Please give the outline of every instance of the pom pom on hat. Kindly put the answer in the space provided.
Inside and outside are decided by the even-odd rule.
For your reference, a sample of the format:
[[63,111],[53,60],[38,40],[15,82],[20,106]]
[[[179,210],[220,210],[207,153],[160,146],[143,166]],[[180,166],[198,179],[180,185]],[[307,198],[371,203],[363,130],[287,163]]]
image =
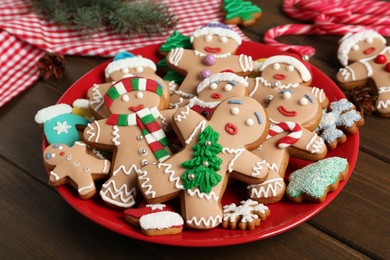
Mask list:
[[343,66],[347,66],[348,64],[348,55],[351,49],[355,44],[368,38],[377,38],[381,40],[384,44],[386,44],[386,40],[382,35],[375,31],[371,30],[367,30],[359,32],[352,34],[354,33],[349,33],[345,35],[340,39],[339,43],[340,43],[337,56],[340,62]]
[[311,72],[311,65],[308,61],[308,57],[304,55],[301,55],[300,53],[293,49],[288,49],[287,51],[280,55],[271,56],[265,60],[260,65],[260,71],[262,71],[268,66],[275,63],[285,63],[291,65],[300,73],[301,77],[304,82],[308,82],[312,79]]
[[211,35],[215,35],[229,37],[233,39],[238,45],[241,45],[242,41],[241,36],[230,27],[229,26],[222,23],[216,22],[212,22],[203,26],[196,30],[195,30],[190,39],[191,43],[192,43],[194,39],[200,36]]
[[155,64],[152,60],[145,58],[141,56],[136,56],[133,54],[129,52],[121,52],[114,57],[112,62],[109,63],[105,70],[105,74],[106,78],[109,78],[109,74],[113,73],[112,72],[126,68],[147,67],[151,68],[156,72],[157,68]]

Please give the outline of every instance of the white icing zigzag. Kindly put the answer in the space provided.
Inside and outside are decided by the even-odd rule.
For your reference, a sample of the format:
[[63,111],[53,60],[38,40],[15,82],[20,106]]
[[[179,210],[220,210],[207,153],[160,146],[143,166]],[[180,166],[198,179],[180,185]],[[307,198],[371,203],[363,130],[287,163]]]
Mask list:
[[119,127],[116,125],[113,126],[113,131],[112,133],[114,137],[112,138],[112,142],[117,146],[119,146],[121,144],[118,140],[120,137],[119,131]]
[[264,160],[260,162],[256,162],[256,165],[252,168],[253,172],[251,174],[252,177],[255,177],[262,174],[261,172],[263,169],[263,165],[267,165],[265,160]]
[[252,59],[251,57],[243,54],[242,53],[239,57],[239,62],[240,66],[243,71],[243,72],[247,72],[247,71],[251,72],[253,70],[253,66]]
[[[199,126],[196,126],[194,130],[189,137],[185,142],[187,144],[191,143],[193,138],[194,138],[194,137],[198,132],[199,130],[199,133],[204,131],[204,130],[206,127],[206,120],[202,120],[198,125]],[[189,109],[188,106],[187,108]]]
[[171,50],[171,53],[169,57],[169,62],[174,65],[177,66],[179,62],[182,58],[184,50],[183,48],[175,48]]
[[222,222],[222,217],[219,215],[218,215],[214,217],[210,216],[207,219],[207,220],[203,217],[202,216],[199,220],[194,216],[189,220],[186,221],[187,223],[191,225],[191,224],[195,223],[196,226],[200,226],[202,224],[206,227],[215,227]]
[[318,100],[322,103],[325,99],[325,95],[323,89],[320,89],[316,87],[312,87],[311,91]]
[[[116,188],[116,184],[114,180],[111,180],[107,183],[103,184],[103,187],[107,189],[105,191],[101,190],[99,195],[103,198],[102,199],[110,203],[120,207],[130,207],[134,205],[135,203],[134,198],[136,195],[136,189],[135,187],[128,191],[128,185],[124,184],[118,189]],[[120,202],[116,201],[115,199],[117,198],[120,197]],[[111,194],[111,198],[108,197],[107,194]]]
[[147,171],[144,171],[140,170],[136,173],[138,174],[138,179],[140,183],[143,183],[140,185],[142,189],[146,189],[144,192],[145,195],[151,195],[152,198],[154,198],[156,197],[156,193],[153,189],[152,185],[150,184],[148,184],[150,180],[151,179],[146,176],[148,175]]
[[390,107],[390,99],[388,100],[385,101],[387,102],[383,101],[379,101],[377,105],[377,108],[378,110],[383,108],[384,109],[388,107],[389,105]]
[[88,123],[87,128],[86,134],[88,134],[89,135],[87,139],[89,141],[90,141],[94,138],[96,134],[93,132],[92,132],[94,129],[92,125],[93,124]]
[[238,157],[243,153],[245,149],[243,148],[229,148],[224,147],[223,146],[222,153],[235,154],[235,155],[231,161],[229,162],[228,169],[229,173],[231,173],[234,169],[234,164]]
[[271,191],[271,193],[274,198],[277,194],[277,187],[282,188],[283,179],[281,178],[276,178],[274,179],[268,180],[264,182],[261,184],[249,185],[246,189],[251,189],[250,198],[260,198],[265,197],[263,198],[268,198]]
[[219,196],[214,192],[211,192],[207,194],[199,191],[199,189],[196,189],[192,190],[190,189],[186,192],[192,197],[196,196],[201,199],[207,198],[205,199],[209,200],[214,199],[212,200],[217,201],[219,200]]
[[78,191],[80,193],[85,190],[86,190],[90,189],[94,187],[94,183],[91,183],[90,185],[79,188]]
[[171,169],[172,167],[172,165],[171,164],[163,163],[158,163],[158,168],[161,169],[162,167],[166,167],[164,170],[164,174],[169,174],[169,180],[172,184],[174,181],[176,189],[184,189],[183,185],[181,183],[181,178],[180,176],[174,177],[175,173],[175,171]]
[[103,96],[100,91],[99,86],[98,84],[94,84],[92,88],[92,101],[91,99],[90,104],[99,104],[93,109],[96,111],[98,111],[104,103]]
[[186,119],[189,114],[189,112],[190,108],[187,106],[186,106],[184,111],[182,110],[179,114],[174,117],[174,120],[178,122],[180,122],[185,119]]
[[[316,134],[314,134],[314,135],[309,142],[306,147],[306,150],[309,151],[310,151],[310,148],[314,148],[313,149],[311,152],[311,153],[315,153],[317,154],[321,152],[321,148],[323,147],[324,143],[323,139]],[[315,139],[319,138],[318,139],[318,140]]]

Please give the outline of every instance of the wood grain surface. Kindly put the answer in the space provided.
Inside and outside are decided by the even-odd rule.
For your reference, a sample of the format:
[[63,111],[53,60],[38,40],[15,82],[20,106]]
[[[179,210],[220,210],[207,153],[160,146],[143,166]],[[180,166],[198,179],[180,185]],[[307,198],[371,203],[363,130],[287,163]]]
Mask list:
[[[34,121],[34,115],[40,109],[54,104],[69,86],[84,74],[107,59],[102,58],[66,56],[67,70],[59,81],[39,81],[0,110],[0,189],[1,193],[0,206],[0,259],[7,259],[135,259],[261,259],[354,259],[377,258],[390,259],[389,239],[390,229],[389,195],[390,157],[390,120],[372,116],[366,117],[366,125],[360,130],[361,142],[358,160],[352,176],[339,196],[326,208],[307,222],[282,234],[263,240],[234,246],[211,248],[185,248],[157,245],[139,241],[117,234],[90,221],[78,213],[62,199],[56,191],[47,184],[47,176],[43,166],[41,150],[42,130]],[[338,36],[291,36],[278,39],[286,43],[311,45],[317,49],[317,53],[310,61],[333,80],[339,67],[336,55]],[[263,16],[254,25],[243,29],[244,33],[253,41],[260,43],[266,30],[276,25],[299,22],[285,16],[281,9],[281,0],[253,1],[263,8]]]

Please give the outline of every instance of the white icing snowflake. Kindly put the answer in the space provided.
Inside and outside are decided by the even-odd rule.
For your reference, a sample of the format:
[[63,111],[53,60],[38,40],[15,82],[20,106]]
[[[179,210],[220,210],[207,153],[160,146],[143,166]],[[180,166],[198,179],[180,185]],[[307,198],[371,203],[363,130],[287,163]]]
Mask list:
[[245,223],[247,222],[251,222],[259,217],[255,212],[262,214],[266,214],[268,207],[264,205],[250,199],[249,199],[245,201],[241,201],[241,205],[237,206],[234,203],[224,206],[224,216],[223,220],[225,221],[229,220],[231,222],[235,222],[240,216],[242,217],[241,222]]
[[57,131],[57,135],[62,134],[60,133],[64,133],[68,134],[68,129],[72,128],[73,127],[69,125],[68,126],[67,121],[63,121],[65,122],[60,123],[62,122],[57,122],[55,127],[53,127],[53,130]]

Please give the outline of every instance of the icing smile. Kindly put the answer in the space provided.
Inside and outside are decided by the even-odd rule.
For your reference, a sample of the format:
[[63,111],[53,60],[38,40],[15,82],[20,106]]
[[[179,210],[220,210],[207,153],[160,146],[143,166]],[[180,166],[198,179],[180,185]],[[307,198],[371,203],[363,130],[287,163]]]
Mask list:
[[221,97],[221,95],[217,93],[215,93],[210,96],[214,99],[220,99]]
[[372,47],[368,48],[364,50],[364,54],[368,55],[374,52],[376,49],[375,47]]
[[136,107],[133,106],[129,107],[129,110],[133,112],[136,112],[144,108],[145,107],[141,104]]
[[227,123],[225,126],[225,130],[228,134],[232,135],[236,135],[238,133],[238,129],[237,128],[234,124],[230,123]]
[[209,53],[219,53],[221,52],[221,48],[217,47],[213,48],[214,47],[205,47],[204,50]]
[[276,74],[272,77],[277,80],[282,80],[286,79],[286,76],[283,74]]
[[283,106],[280,106],[277,108],[280,113],[285,116],[290,117],[294,117],[298,114],[297,113],[296,111],[290,111],[286,110]]

